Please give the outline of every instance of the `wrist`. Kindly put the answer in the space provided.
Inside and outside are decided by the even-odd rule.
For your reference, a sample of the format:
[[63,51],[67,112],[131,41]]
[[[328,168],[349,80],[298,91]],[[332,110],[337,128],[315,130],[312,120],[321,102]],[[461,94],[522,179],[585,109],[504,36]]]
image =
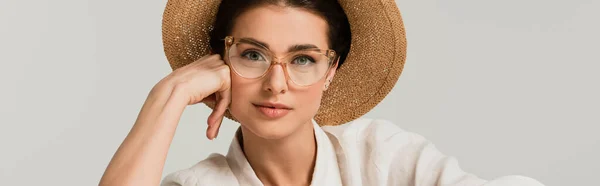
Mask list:
[[170,93],[172,91],[175,84],[168,76],[162,79],[156,84],[154,86],[151,91],[151,93],[156,92],[168,92]]
[[185,96],[184,95],[180,95],[182,91],[180,90],[176,90],[176,88],[175,84],[171,82],[167,79],[163,79],[152,88],[148,96],[148,100],[146,101],[153,102],[158,102],[162,108],[164,106],[169,102],[173,102],[177,103],[174,105],[183,105],[182,107],[188,106],[187,105],[184,100]]

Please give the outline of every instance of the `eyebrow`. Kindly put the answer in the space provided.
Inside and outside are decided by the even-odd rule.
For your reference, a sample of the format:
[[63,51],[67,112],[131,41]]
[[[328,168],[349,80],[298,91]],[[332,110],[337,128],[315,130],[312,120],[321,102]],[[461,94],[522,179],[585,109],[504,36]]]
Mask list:
[[[310,44],[297,44],[289,47],[287,52],[293,52],[310,49],[319,49],[316,45]],[[270,50],[268,43],[262,42],[252,38],[247,37],[245,38],[241,38],[240,41],[243,41],[247,43],[259,46],[261,46]]]

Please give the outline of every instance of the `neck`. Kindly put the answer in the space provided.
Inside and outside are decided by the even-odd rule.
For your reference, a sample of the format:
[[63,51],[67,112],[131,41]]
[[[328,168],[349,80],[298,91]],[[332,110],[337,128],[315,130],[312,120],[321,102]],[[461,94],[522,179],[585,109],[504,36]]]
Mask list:
[[257,136],[242,126],[243,146],[242,148],[249,163],[259,179],[265,185],[309,185],[311,181],[314,169],[317,149],[315,136],[312,121],[310,121],[306,124],[302,125],[299,129],[288,136],[278,139],[267,139]]

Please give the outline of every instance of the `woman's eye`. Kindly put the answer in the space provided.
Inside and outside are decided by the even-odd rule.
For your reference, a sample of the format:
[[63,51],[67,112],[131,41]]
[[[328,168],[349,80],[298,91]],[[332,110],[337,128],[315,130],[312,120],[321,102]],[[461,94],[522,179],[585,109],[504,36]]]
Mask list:
[[255,61],[263,61],[265,60],[263,56],[259,53],[255,51],[249,51],[244,53],[243,52],[242,57],[243,57],[250,60]]
[[296,58],[292,61],[293,64],[300,65],[309,65],[311,63],[315,63],[314,59],[310,58],[312,57],[305,56],[301,56]]

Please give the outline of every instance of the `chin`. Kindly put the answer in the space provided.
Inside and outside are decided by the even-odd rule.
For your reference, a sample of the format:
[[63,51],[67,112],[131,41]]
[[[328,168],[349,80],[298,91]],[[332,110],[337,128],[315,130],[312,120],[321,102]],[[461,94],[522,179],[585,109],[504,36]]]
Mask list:
[[[265,139],[280,139],[289,136],[299,129],[307,122],[304,122],[292,111],[285,116],[275,119],[270,119],[261,115],[263,113],[257,112],[253,112],[250,108],[245,112],[236,112],[237,109],[230,109],[231,113],[246,131],[250,131],[256,136]],[[240,110],[246,110],[245,108]]]
[[255,108],[253,105],[238,105],[230,108],[231,113],[241,125],[244,130],[252,133],[254,136],[265,139],[280,139],[285,138],[304,128],[308,124],[312,125],[311,119],[315,115],[310,113],[316,113],[318,107],[312,112],[306,112],[306,108],[302,108],[296,107],[289,111],[286,115],[276,118],[271,117]]
[[246,122],[240,121],[242,127],[243,127],[257,136],[266,139],[280,139],[288,136],[298,129],[301,124],[296,120],[287,120],[283,118],[276,120],[262,120],[253,118]]

